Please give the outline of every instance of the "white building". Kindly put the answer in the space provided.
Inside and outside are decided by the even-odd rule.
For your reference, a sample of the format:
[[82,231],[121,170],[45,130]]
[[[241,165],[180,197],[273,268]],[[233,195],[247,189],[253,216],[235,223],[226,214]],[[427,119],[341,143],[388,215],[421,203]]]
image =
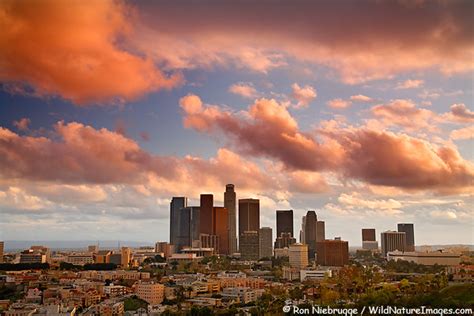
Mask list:
[[461,255],[459,254],[438,252],[408,252],[395,251],[387,253],[387,260],[403,260],[413,262],[418,264],[427,265],[434,265],[436,264],[441,265],[452,266],[459,265],[461,261]]

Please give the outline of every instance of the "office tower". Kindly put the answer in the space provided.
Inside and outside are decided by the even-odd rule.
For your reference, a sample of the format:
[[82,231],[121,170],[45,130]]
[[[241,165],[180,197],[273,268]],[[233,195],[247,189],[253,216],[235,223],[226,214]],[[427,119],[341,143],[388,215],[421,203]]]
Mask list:
[[348,253],[349,251],[348,242],[338,239],[328,240],[321,241],[316,243],[316,252],[317,264],[324,266],[342,266],[347,265],[349,261],[349,257]]
[[281,236],[277,237],[275,241],[274,247],[275,249],[279,249],[284,248],[296,243],[296,239],[290,235],[292,234],[290,233],[282,233]]
[[200,237],[200,247],[205,248],[213,248],[213,254],[219,254],[220,252],[220,243],[219,236],[218,236],[214,234],[202,234],[201,232]]
[[308,266],[308,247],[306,244],[296,243],[291,245],[290,246],[288,250],[290,267],[298,269],[303,269]]
[[4,242],[2,241],[0,241],[0,263],[3,263],[4,261],[3,257],[4,255]]
[[277,209],[276,214],[277,237],[281,236],[282,233],[290,233],[292,237],[294,237],[293,220],[293,210],[278,210]]
[[304,218],[304,240],[306,245],[308,245],[308,253],[309,259],[314,259],[316,248],[316,238],[317,220],[317,216],[315,212],[313,211],[308,211],[305,217]]
[[366,250],[377,250],[378,248],[378,243],[376,240],[376,236],[375,238],[376,233],[375,229],[371,228],[365,228],[363,229],[362,230],[362,248]]
[[131,260],[131,249],[128,247],[122,247],[121,250],[121,264],[122,268],[126,268],[128,267]]
[[240,236],[246,231],[254,231],[258,232],[260,228],[260,218],[259,199],[238,199],[239,215],[239,245],[240,243]]
[[244,231],[240,236],[240,240],[239,245],[240,249],[241,259],[246,260],[259,260],[259,235],[257,231]]
[[200,209],[199,207],[188,206],[180,210],[178,236],[175,246],[176,250],[180,250],[185,247],[191,247],[193,241],[199,239]]
[[213,230],[213,234],[217,235],[219,239],[219,254],[229,254],[229,229],[228,210],[224,207],[213,207],[213,215],[215,219]]
[[414,231],[414,224],[410,223],[399,223],[398,226],[398,232],[404,232],[406,235],[406,246],[405,251],[415,251]]
[[272,239],[273,241],[272,234],[272,229],[269,227],[261,227],[259,231],[259,258],[270,258],[273,256]]
[[316,242],[323,241],[326,239],[325,236],[325,222],[323,221],[317,221],[316,226]]
[[213,209],[213,194],[201,194],[200,197],[200,234],[208,234],[213,235],[213,229],[215,221]]
[[303,216],[302,219],[300,234],[300,243],[305,244],[305,230],[306,216]]
[[229,229],[229,252],[230,254],[238,252],[237,244],[236,225],[236,194],[234,190],[234,184],[226,184],[226,190],[224,194],[224,206],[228,211],[229,224],[228,222]]
[[173,197],[170,203],[170,243],[175,245],[178,241],[179,228],[180,220],[179,215],[180,217],[180,210],[185,207],[187,207],[187,198],[185,197]]
[[382,254],[385,258],[386,257],[388,252],[392,251],[397,250],[404,252],[405,251],[406,241],[406,236],[405,232],[387,231],[381,233],[381,242]]

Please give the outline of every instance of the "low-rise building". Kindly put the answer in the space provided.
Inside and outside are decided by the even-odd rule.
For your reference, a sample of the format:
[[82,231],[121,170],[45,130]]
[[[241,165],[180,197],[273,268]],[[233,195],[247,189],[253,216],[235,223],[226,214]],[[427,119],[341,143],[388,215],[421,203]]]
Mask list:
[[387,260],[403,260],[413,262],[418,264],[427,265],[438,265],[455,266],[460,264],[461,260],[461,254],[449,253],[442,252],[438,251],[434,252],[411,252],[393,251],[387,253]]
[[144,300],[150,304],[154,304],[153,305],[162,303],[164,299],[164,292],[165,288],[163,284],[152,282],[138,282],[136,285],[136,293],[139,298]]

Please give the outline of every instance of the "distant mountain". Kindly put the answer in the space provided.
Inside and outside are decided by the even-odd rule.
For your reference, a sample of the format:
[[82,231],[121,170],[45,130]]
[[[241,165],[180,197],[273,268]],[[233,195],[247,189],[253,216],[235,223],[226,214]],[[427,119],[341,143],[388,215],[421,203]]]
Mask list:
[[96,245],[98,244],[101,249],[116,249],[118,245],[131,247],[150,246],[155,244],[151,242],[131,241],[103,240],[88,240],[66,241],[49,241],[41,240],[33,241],[5,240],[4,245],[5,251],[21,250],[30,248],[30,246],[35,245],[40,245],[45,246],[53,250],[60,249],[86,249],[90,245]]

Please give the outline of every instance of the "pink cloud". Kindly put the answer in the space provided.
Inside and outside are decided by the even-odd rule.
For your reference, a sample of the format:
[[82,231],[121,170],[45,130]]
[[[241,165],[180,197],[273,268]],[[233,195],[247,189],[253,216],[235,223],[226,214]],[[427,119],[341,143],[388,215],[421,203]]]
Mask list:
[[[440,147],[423,140],[405,135],[386,132],[378,132],[365,128],[337,129],[330,125],[326,128],[319,129],[317,133],[321,136],[324,142],[317,141],[314,135],[300,131],[297,123],[284,106],[273,100],[261,99],[252,104],[247,111],[236,113],[213,106],[204,105],[198,96],[186,96],[180,101],[185,112],[184,121],[186,127],[213,134],[217,132],[226,135],[228,140],[240,151],[249,156],[266,157],[277,160],[290,170],[314,172],[331,171],[341,176],[342,179],[357,179],[376,185],[398,187],[409,190],[463,190],[471,186],[474,178],[474,169],[471,163],[463,159],[454,147]],[[188,112],[184,105],[189,97],[199,101],[199,109]]]
[[245,83],[241,82],[242,83],[237,83],[230,86],[229,88],[229,92],[239,95],[245,98],[251,99],[256,97],[258,94],[256,90],[253,86],[253,85],[249,83]]
[[401,82],[399,82],[395,88],[396,89],[408,89],[417,88],[421,87],[424,83],[424,81],[422,80],[416,80],[408,79],[408,80]]
[[335,109],[344,109],[352,105],[351,101],[344,100],[342,99],[338,98],[328,101],[327,104],[328,106]]
[[18,130],[24,131],[28,130],[29,126],[31,122],[32,121],[28,118],[21,118],[20,120],[12,122],[14,123],[12,124],[18,128]]
[[291,95],[297,102],[296,107],[299,108],[307,107],[317,96],[317,94],[316,90],[312,87],[308,85],[301,87],[296,83],[295,83],[291,85],[292,89],[292,95]]
[[371,102],[375,101],[371,98],[367,96],[360,94],[356,95],[354,95],[350,97],[351,102],[352,101],[359,102]]
[[474,112],[469,109],[463,104],[453,104],[450,108],[451,112],[449,114],[451,119],[463,123],[470,123],[474,122]]

